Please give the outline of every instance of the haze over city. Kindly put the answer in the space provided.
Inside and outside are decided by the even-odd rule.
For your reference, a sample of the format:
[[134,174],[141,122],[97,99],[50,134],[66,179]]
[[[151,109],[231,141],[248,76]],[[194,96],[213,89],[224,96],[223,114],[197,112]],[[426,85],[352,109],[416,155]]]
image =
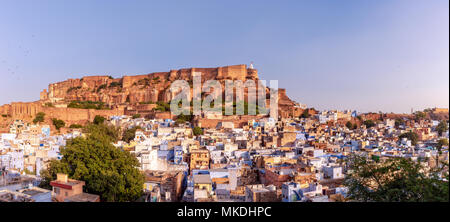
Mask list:
[[0,15],[0,105],[16,101],[34,101],[39,99],[39,92],[51,83],[91,75],[109,75],[117,77],[193,67],[214,67],[254,62],[260,78],[266,80],[276,79],[292,99],[319,109],[354,109],[361,111],[410,113],[411,108],[418,110],[435,107],[449,108],[449,2],[444,0],[422,1],[415,0],[363,1],[195,1],[130,1],[127,5],[120,1],[79,1],[75,2],[61,1],[1,1]]

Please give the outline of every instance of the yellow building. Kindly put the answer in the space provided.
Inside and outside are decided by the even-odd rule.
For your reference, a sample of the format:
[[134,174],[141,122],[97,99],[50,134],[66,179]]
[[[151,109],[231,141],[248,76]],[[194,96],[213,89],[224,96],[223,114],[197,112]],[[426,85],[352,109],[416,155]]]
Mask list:
[[208,193],[212,191],[212,182],[211,178],[209,174],[198,174],[193,176],[194,186],[195,189],[206,190]]
[[198,150],[193,150],[191,151],[190,162],[190,169],[191,171],[195,169],[209,169],[210,155],[208,150],[204,149],[196,149]]

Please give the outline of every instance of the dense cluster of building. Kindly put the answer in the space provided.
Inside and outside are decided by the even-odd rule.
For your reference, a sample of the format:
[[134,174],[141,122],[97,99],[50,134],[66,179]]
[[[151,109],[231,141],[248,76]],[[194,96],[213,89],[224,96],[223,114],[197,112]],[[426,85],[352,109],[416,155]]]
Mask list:
[[[119,141],[114,146],[134,154],[140,163],[140,170],[145,174],[145,202],[214,202],[329,202],[345,200],[348,190],[343,184],[348,168],[344,158],[353,153],[379,159],[397,157],[426,160],[427,167],[434,167],[437,158],[448,162],[448,147],[444,147],[439,153],[436,148],[438,139],[450,137],[448,130],[440,135],[435,130],[440,121],[429,119],[412,119],[405,118],[401,121],[383,116],[374,121],[374,126],[358,125],[355,120],[360,118],[355,111],[327,111],[314,114],[305,118],[284,118],[277,120],[269,117],[253,119],[244,124],[237,126],[232,122],[222,121],[214,127],[204,128],[202,133],[195,135],[191,122],[182,123],[169,119],[157,119],[133,118],[129,116],[112,116],[108,122],[123,129],[141,127],[136,132],[134,140],[130,142]],[[0,201],[99,201],[99,196],[85,193],[81,190],[85,182],[68,179],[66,175],[58,175],[57,180],[51,182],[53,190],[46,190],[36,187],[40,180],[40,171],[46,167],[49,160],[62,158],[59,150],[69,139],[82,135],[81,130],[74,129],[61,135],[51,135],[49,126],[27,124],[17,119],[10,127],[10,132],[0,134]],[[406,138],[399,139],[400,134],[411,131],[417,133],[418,137],[417,143]],[[354,123],[355,127],[345,126],[347,122]]]

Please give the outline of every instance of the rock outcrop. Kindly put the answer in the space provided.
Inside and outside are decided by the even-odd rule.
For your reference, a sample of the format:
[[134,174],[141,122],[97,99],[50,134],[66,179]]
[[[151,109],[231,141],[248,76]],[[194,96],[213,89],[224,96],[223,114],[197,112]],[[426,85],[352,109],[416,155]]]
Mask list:
[[169,102],[174,95],[167,90],[175,80],[185,80],[192,84],[193,80],[193,73],[197,72],[201,72],[202,83],[208,80],[218,80],[222,82],[227,79],[245,81],[249,79],[258,80],[258,74],[256,69],[249,69],[244,65],[229,66],[214,68],[195,68],[175,70],[168,72],[160,72],[134,76],[126,76],[117,79],[107,76],[95,76],[85,77],[81,79],[71,79],[58,83],[50,84],[47,90],[41,92],[40,100],[43,102],[48,102],[57,104],[76,100],[81,101],[94,101],[103,102],[110,106],[134,104],[162,101]]
[[[121,78],[113,78],[109,76],[89,76],[78,79],[69,79],[65,81],[51,84],[44,90],[40,94],[40,100],[35,102],[25,103],[16,103],[0,106],[0,113],[4,119],[21,119],[30,120],[39,112],[46,112],[48,117],[54,118],[58,117],[69,123],[86,121],[90,120],[96,115],[117,115],[137,113],[141,113],[148,114],[156,105],[152,104],[159,101],[166,102],[171,101],[176,94],[169,90],[171,84],[176,80],[186,80],[192,86],[194,73],[201,73],[202,84],[208,80],[218,80],[224,86],[225,80],[241,80],[244,82],[247,80],[259,81],[258,72],[256,69],[249,68],[245,65],[235,65],[215,68],[193,68],[176,70],[172,70],[168,72],[159,72],[133,76],[125,76]],[[296,107],[296,103],[288,98],[284,89],[279,89],[279,116],[286,117],[294,115],[299,112]],[[99,110],[89,111],[71,108],[67,108],[68,104],[74,101],[81,101],[100,102],[110,109],[108,110]],[[245,90],[246,99],[249,91]],[[266,87],[266,93],[269,94],[269,89]],[[269,104],[269,97],[267,97],[267,104]]]

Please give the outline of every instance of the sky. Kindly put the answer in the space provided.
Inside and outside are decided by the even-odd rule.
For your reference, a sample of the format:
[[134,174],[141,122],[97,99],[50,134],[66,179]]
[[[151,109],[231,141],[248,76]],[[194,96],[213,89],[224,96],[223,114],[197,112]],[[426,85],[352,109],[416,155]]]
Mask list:
[[39,93],[51,83],[92,75],[109,75],[116,77],[168,71],[172,69],[196,67],[215,67],[240,64],[249,64],[252,60],[261,80],[278,80],[279,88],[286,88],[289,97],[296,101],[321,110],[330,109],[403,113],[435,107],[449,107],[449,0],[291,0],[268,1],[262,0],[177,0],[152,1],[86,0],[71,1],[63,0],[0,0],[0,105],[16,101],[39,101]]

